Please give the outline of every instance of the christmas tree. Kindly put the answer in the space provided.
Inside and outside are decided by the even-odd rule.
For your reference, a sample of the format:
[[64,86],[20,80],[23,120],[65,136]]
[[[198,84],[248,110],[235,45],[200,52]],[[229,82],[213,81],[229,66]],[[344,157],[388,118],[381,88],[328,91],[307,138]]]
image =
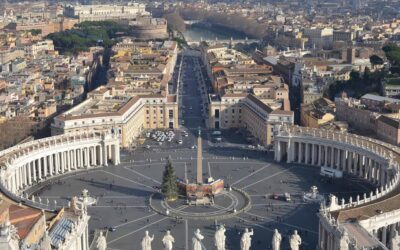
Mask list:
[[176,200],[178,196],[178,189],[174,169],[172,165],[170,160],[168,159],[165,169],[163,173],[163,177],[161,187],[161,191],[163,195],[168,199],[166,200]]

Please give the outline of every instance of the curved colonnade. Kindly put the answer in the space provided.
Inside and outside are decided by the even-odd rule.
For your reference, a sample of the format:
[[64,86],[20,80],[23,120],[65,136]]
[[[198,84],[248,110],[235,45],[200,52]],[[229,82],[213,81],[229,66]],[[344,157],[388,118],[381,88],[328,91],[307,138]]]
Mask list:
[[396,244],[391,244],[397,239],[400,226],[400,189],[399,185],[400,175],[399,167],[400,157],[400,149],[392,145],[373,139],[350,134],[295,126],[290,127],[282,126],[281,130],[275,137],[274,145],[275,151],[275,160],[321,167],[322,166],[338,170],[365,180],[374,185],[376,189],[361,196],[351,197],[347,201],[342,198],[339,203],[337,196],[330,195],[328,204],[322,203],[318,216],[320,221],[318,249],[330,250],[337,249],[360,249],[364,248],[379,249],[399,249]]
[[39,197],[36,201],[34,197],[29,200],[23,191],[48,179],[73,172],[85,170],[99,166],[106,166],[110,163],[116,165],[120,163],[120,155],[119,140],[116,135],[93,132],[94,133],[76,134],[67,134],[45,138],[14,146],[0,152],[0,188],[2,192],[13,200],[37,208],[52,211],[56,209],[55,204],[42,203]]

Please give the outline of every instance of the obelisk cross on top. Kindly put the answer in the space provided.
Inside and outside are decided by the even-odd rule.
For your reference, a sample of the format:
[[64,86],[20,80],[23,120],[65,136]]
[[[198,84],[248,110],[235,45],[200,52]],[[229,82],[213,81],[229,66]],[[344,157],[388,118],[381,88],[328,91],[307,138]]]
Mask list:
[[198,131],[197,148],[197,183],[203,183],[203,174],[202,157],[202,140],[201,135],[201,131],[200,127]]

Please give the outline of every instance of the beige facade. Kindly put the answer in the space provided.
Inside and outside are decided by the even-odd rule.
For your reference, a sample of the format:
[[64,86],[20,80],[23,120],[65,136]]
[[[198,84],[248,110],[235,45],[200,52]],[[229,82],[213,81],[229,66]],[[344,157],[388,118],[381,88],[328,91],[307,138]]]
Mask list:
[[356,129],[361,130],[365,132],[367,131],[374,132],[376,127],[376,119],[378,114],[364,108],[363,107],[359,100],[352,99],[348,98],[338,98],[335,100],[336,108],[336,119],[340,121],[345,121],[351,126]]
[[174,129],[178,128],[178,104],[174,101],[168,100],[168,98],[160,95],[149,95],[129,97],[127,96],[111,96],[111,90],[101,87],[90,94],[87,100],[70,110],[56,117],[52,126],[52,135],[76,132],[103,131],[114,133],[119,135],[120,141],[122,147],[129,147],[136,144],[137,140],[145,129]]
[[382,115],[378,118],[377,123],[377,134],[379,138],[390,143],[397,145],[399,145],[400,141],[400,124],[399,119]]
[[253,137],[257,139],[262,145],[269,145],[273,142],[274,131],[278,129],[276,128],[283,123],[293,124],[293,111],[276,110],[272,110],[268,105],[264,103],[255,96],[251,94],[227,94],[221,97],[215,96],[210,97],[211,101],[209,107],[209,114],[208,127],[214,129],[244,128],[251,133]]
[[306,127],[319,128],[322,126],[335,120],[335,103],[325,98],[320,98],[309,104],[302,104],[301,109],[301,125]]
[[135,4],[121,5],[106,4],[102,5],[74,5],[76,6],[69,5],[64,8],[64,15],[70,17],[78,18],[80,22],[87,21],[113,20],[128,19],[133,19],[141,15],[147,15],[151,14],[144,10],[146,6],[144,4],[134,3]]

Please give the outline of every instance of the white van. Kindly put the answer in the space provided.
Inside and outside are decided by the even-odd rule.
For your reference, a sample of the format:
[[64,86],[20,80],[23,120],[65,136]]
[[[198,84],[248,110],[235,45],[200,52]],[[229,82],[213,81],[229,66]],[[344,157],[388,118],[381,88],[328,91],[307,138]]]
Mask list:
[[291,197],[289,193],[284,193],[284,197],[285,201],[290,202],[291,201]]
[[212,136],[221,136],[222,135],[221,131],[213,131],[212,134]]

